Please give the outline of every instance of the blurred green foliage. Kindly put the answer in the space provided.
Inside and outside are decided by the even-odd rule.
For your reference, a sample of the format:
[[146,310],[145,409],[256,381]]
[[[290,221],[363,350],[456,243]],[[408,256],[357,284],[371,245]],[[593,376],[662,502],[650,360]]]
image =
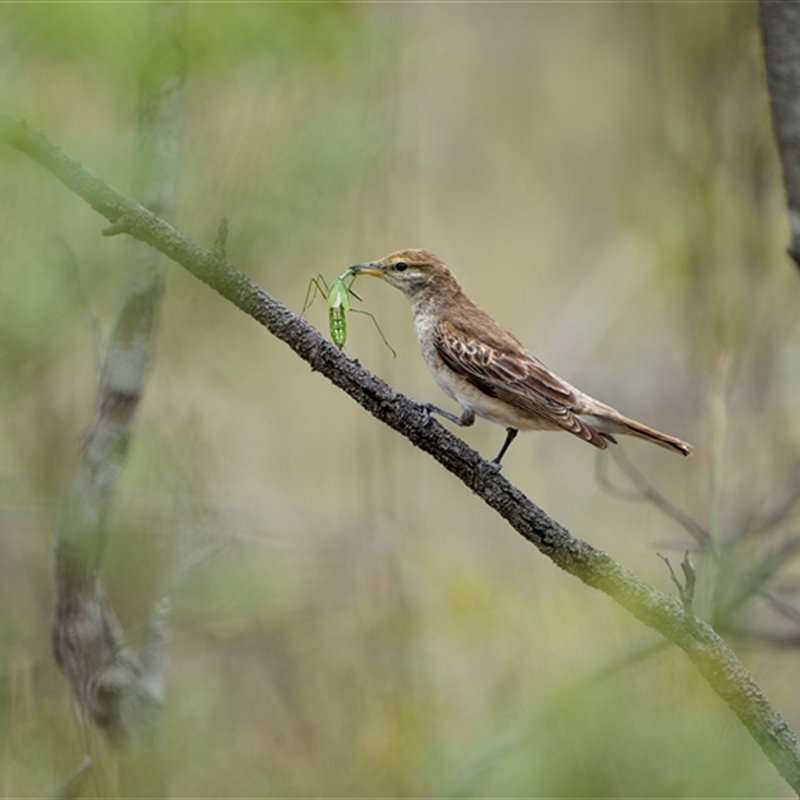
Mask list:
[[[797,277],[784,257],[785,213],[773,148],[753,8],[746,4],[216,4],[187,5],[188,91],[177,224],[210,247],[220,217],[230,217],[229,258],[297,311],[309,279],[404,246],[428,247],[446,258],[471,294],[565,378],[628,413],[696,444],[692,463],[633,442],[628,451],[659,489],[706,524],[733,566],[723,571],[698,554],[703,611],[726,627],[778,636],[794,630],[749,601],[726,617],[727,599],[767,550],[792,535],[792,516],[767,536],[752,522],[792,489],[800,387]],[[105,574],[109,594],[134,644],[138,641],[173,541],[183,541],[199,561],[177,592],[168,697],[157,753],[162,790],[176,796],[790,796],[786,787],[742,727],[678,652],[655,648],[655,636],[607,600],[557,571],[425,457],[370,419],[269,336],[176,267],[170,270],[156,363],[111,519]],[[82,434],[93,412],[98,360],[118,302],[126,243],[99,236],[105,221],[20,154],[1,148],[0,176],[0,794],[40,797],[66,778],[85,752],[84,736],[49,651],[51,541],[59,506],[75,474]],[[0,103],[116,186],[127,188],[148,7],[140,4],[17,4],[0,6]],[[655,549],[680,557],[686,535],[654,507],[607,497],[593,481],[594,452],[570,436],[524,436],[509,453],[504,472],[548,512],[665,591],[674,591]],[[347,351],[411,397],[443,402],[419,357],[402,297],[366,280],[357,286],[400,355],[394,363],[368,321],[352,317]],[[733,639],[751,670],[797,730],[796,650],[764,649],[741,637]],[[89,795],[142,793],[132,767],[107,756],[85,788]],[[494,454],[503,432],[481,423],[459,434],[484,453]],[[794,590],[797,565],[785,562],[778,589]],[[320,303],[309,316],[324,331],[325,311]]]

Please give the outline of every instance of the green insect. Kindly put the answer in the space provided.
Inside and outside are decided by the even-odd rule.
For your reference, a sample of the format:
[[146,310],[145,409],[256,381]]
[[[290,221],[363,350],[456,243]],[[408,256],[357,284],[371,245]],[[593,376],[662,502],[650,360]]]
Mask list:
[[357,276],[352,272],[352,268],[348,268],[345,272],[336,278],[330,286],[321,274],[310,280],[301,314],[312,304],[317,294],[323,294],[326,298],[326,304],[329,311],[329,326],[331,339],[341,350],[346,342],[347,336],[347,327],[346,312],[351,311],[365,315],[371,318],[383,341],[396,358],[396,352],[389,343],[373,314],[365,310],[353,308],[350,302],[350,296],[362,302],[361,296],[353,290],[353,284]]

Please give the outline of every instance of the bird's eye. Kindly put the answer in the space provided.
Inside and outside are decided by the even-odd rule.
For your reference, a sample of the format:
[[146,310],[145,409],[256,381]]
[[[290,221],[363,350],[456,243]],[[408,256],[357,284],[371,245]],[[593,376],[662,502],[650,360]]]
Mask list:
[[408,268],[408,264],[403,261],[399,261],[401,262],[396,262],[394,265],[395,270],[400,271],[400,272],[404,271]]

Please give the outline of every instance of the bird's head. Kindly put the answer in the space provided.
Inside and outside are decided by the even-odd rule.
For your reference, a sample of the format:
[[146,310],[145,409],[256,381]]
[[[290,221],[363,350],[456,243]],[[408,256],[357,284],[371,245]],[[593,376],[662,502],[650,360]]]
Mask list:
[[364,274],[382,278],[391,285],[399,289],[411,300],[417,299],[429,294],[451,293],[460,290],[459,285],[454,275],[441,259],[429,251],[418,249],[407,249],[395,252],[377,261],[353,265],[349,268],[353,274]]

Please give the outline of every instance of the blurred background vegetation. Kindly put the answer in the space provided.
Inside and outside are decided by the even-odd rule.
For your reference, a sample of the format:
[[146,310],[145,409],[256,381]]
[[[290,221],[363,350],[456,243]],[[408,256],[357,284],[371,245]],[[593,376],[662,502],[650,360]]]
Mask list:
[[[786,256],[785,211],[771,135],[754,9],[750,4],[282,4],[191,4],[184,36],[190,71],[177,223],[189,236],[211,247],[219,217],[230,217],[229,259],[298,312],[310,278],[408,246],[431,248],[451,264],[468,292],[566,379],[636,418],[695,443],[691,462],[634,441],[625,450],[654,485],[709,530],[712,556],[697,551],[700,609],[724,632],[795,730],[800,726],[798,626],[776,612],[775,598],[790,610],[798,575],[791,560],[800,427],[800,283]],[[156,361],[112,515],[104,575],[114,607],[135,644],[176,536],[195,543],[199,562],[176,593],[169,688],[157,756],[165,790],[177,796],[790,796],[789,790],[738,722],[684,658],[603,596],[557,570],[429,459],[371,418],[252,322],[177,267],[170,268]],[[52,535],[94,407],[98,360],[118,304],[125,242],[99,236],[105,221],[24,156],[0,147],[0,794],[41,795],[65,779],[85,752],[85,739],[50,653]],[[4,4],[0,10],[0,103],[123,191],[129,187],[137,84],[149,16],[146,4]],[[656,550],[677,561],[694,540],[654,506],[608,496],[594,480],[596,453],[572,436],[522,436],[505,460],[504,474],[553,516],[664,591],[675,592]],[[353,314],[347,351],[404,394],[443,403],[418,353],[406,302],[387,287],[364,280],[357,287],[398,352],[395,362],[367,320]],[[487,456],[496,453],[504,431],[481,422],[458,434]],[[325,306],[318,300],[308,315],[324,331]],[[90,795],[114,785],[95,776],[85,787]]]

